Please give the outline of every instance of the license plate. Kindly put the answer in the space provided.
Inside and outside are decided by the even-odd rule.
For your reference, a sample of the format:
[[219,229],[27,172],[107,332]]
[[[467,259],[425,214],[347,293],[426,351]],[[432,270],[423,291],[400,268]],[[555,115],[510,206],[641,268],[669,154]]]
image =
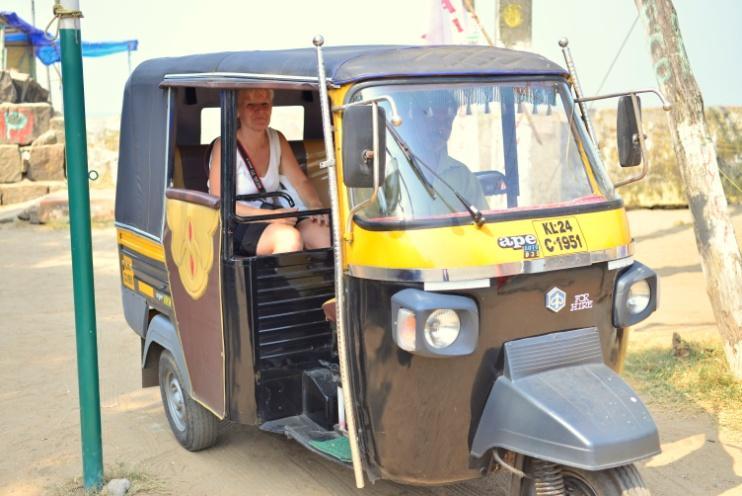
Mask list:
[[539,221],[534,221],[533,224],[544,256],[554,256],[588,251],[587,244],[576,218],[574,217],[559,218]]

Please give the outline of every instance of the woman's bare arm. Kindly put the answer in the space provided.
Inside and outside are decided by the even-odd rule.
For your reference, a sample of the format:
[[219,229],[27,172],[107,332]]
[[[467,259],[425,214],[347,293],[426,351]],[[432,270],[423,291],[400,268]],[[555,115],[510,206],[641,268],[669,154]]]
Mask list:
[[281,143],[281,163],[280,165],[281,173],[286,176],[309,209],[318,209],[324,207],[314,186],[306,175],[301,169],[295,156],[286,138],[279,132],[279,136]]

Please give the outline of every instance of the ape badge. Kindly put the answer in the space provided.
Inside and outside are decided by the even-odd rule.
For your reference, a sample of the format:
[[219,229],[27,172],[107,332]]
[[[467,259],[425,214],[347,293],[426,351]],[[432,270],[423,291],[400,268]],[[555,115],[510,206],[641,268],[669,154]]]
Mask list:
[[539,246],[537,237],[532,234],[522,234],[524,235],[506,236],[498,238],[498,247],[506,249],[508,248],[516,250],[522,250],[525,259],[539,258]]

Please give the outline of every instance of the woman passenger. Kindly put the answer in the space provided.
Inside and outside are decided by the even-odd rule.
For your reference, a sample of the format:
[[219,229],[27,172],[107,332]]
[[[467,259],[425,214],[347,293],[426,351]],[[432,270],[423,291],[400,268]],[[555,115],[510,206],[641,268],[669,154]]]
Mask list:
[[[269,127],[272,109],[273,91],[268,89],[248,89],[239,92],[237,106],[239,125],[236,135],[238,147],[236,161],[236,195],[254,194],[260,191],[272,192],[280,190],[279,175],[285,175],[309,210],[323,208],[316,190],[300,167],[285,137],[279,132]],[[288,217],[238,225],[235,234],[236,245],[239,253],[246,256],[270,254],[328,247],[330,243],[329,221],[327,215],[315,215],[297,221],[297,217]],[[220,197],[221,184],[220,177],[221,143],[218,137],[213,146],[210,160],[209,193]],[[296,208],[261,209],[262,201],[239,201],[236,205],[236,214],[242,216],[251,216],[296,211]],[[240,146],[249,158],[259,178],[253,178],[240,151]]]

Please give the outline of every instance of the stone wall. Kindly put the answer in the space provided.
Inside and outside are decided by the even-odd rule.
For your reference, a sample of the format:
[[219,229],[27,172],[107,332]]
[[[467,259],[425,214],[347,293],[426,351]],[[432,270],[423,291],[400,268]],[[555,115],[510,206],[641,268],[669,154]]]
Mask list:
[[51,105],[47,103],[5,103],[0,103],[0,206],[29,200],[49,192],[48,182],[65,181],[65,165],[63,121],[61,117],[54,117]]
[[[659,108],[648,108],[643,110],[643,121],[650,167],[648,174],[642,181],[620,188],[619,192],[627,206],[648,208],[657,207],[686,207],[687,203],[668,125],[667,114]],[[723,186],[730,204],[742,204],[742,192],[734,186],[742,187],[742,107],[713,107],[706,110],[706,118],[712,138],[716,145]],[[616,111],[612,109],[594,111],[593,122],[600,141],[601,153],[613,180],[630,176],[638,172],[641,167],[621,169],[618,165],[618,158],[616,146]]]

